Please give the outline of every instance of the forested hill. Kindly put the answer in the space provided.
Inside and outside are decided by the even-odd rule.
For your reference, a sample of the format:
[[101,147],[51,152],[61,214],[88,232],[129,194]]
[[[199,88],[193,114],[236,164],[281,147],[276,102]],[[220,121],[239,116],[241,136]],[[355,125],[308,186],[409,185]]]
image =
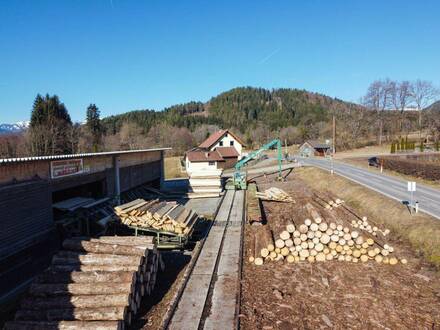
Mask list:
[[145,110],[138,110],[104,118],[102,121],[107,131],[115,134],[125,121],[135,123],[141,127],[145,133],[152,127],[159,124],[166,124],[171,126],[186,127],[192,131],[202,124],[209,124],[227,128],[233,128],[244,134],[260,125],[267,127],[271,131],[290,126],[304,127],[316,124],[320,122],[327,122],[333,112],[340,113],[346,112],[352,109],[360,109],[361,106],[307,91],[294,89],[278,89],[270,90],[260,88],[242,87],[230,90],[214,97],[206,103],[193,102],[172,106],[161,111]]

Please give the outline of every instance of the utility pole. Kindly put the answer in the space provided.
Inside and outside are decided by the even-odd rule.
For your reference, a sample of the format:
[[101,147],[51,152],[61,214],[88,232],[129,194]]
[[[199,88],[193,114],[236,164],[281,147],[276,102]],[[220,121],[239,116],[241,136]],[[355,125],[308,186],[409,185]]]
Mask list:
[[333,133],[333,151],[332,149],[333,157],[336,151],[336,119],[334,114],[333,116],[333,131],[332,129]]

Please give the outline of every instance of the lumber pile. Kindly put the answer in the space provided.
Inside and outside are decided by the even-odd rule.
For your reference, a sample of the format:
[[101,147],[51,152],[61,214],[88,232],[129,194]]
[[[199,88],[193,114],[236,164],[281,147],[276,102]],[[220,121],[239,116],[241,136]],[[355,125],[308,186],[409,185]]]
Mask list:
[[156,200],[146,201],[142,199],[136,199],[136,200],[115,207],[114,210],[117,216],[122,223],[126,225],[142,228],[148,228],[181,235],[186,235],[190,233],[194,225],[198,219],[198,215],[193,211],[186,209],[184,206],[174,202],[168,202]]
[[294,202],[293,198],[287,193],[283,190],[279,188],[274,187],[270,187],[272,188],[267,189],[263,192],[256,192],[256,196],[261,199],[266,200],[282,202]]
[[20,309],[16,312],[14,321],[6,323],[5,329],[122,329],[130,324],[140,305],[142,297],[151,293],[154,288],[159,267],[161,262],[159,253],[151,237],[113,236],[106,236],[95,239],[87,239],[75,238],[65,240],[62,245],[63,249],[53,257],[51,266],[34,280],[27,294],[20,303]]
[[303,223],[288,222],[284,230],[275,235],[265,226],[255,232],[252,243],[254,247],[249,252],[249,262],[259,265],[271,261],[283,261],[290,263],[305,261],[310,263],[334,260],[350,262],[366,262],[373,260],[379,263],[394,265],[399,263],[406,264],[408,260],[393,256],[394,248],[382,240],[367,233],[363,236],[349,224],[338,224],[334,222],[326,222],[311,204],[305,206],[312,215],[313,220],[305,219]]
[[203,169],[205,170],[195,170],[190,173],[189,184],[189,189],[188,198],[199,198],[216,197],[220,196],[221,192],[223,191],[222,180],[221,181],[222,169],[217,169],[209,170]]

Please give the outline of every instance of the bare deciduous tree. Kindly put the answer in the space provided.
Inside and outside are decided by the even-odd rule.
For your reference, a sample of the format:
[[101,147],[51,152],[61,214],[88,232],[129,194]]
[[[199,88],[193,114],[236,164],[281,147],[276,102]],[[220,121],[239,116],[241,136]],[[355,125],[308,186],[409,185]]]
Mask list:
[[145,138],[142,133],[142,128],[136,124],[134,123],[127,122],[122,125],[119,133],[120,137],[121,145],[130,150],[135,149],[137,149],[143,147],[143,141],[141,140],[145,140]]
[[368,88],[367,93],[364,98],[364,105],[373,110],[378,112],[379,119],[379,145],[383,144],[382,143],[383,135],[383,118],[382,114],[384,110],[388,109],[391,103],[391,95],[392,83],[388,78],[384,80],[377,80],[370,84]]
[[417,108],[419,115],[418,119],[419,131],[419,139],[421,139],[422,133],[422,110],[431,104],[436,98],[439,94],[439,91],[433,86],[432,82],[418,79],[412,84],[411,93],[410,91],[411,98],[413,102]]
[[395,110],[399,110],[401,115],[399,122],[399,131],[402,132],[403,124],[403,115],[405,110],[411,102],[411,94],[412,86],[411,82],[407,81],[398,82],[392,81],[390,86],[391,102]]

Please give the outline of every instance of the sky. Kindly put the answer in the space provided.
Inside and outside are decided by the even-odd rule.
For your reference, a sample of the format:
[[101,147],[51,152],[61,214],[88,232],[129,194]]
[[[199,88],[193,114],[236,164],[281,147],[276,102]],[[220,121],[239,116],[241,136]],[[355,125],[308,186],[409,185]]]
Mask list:
[[239,86],[299,88],[355,102],[364,94],[370,82],[380,78],[429,80],[440,87],[440,1],[354,0],[225,1],[81,0],[0,0],[0,123],[10,123],[29,119],[33,100],[37,94],[56,94],[66,106],[74,121],[84,121],[86,107],[93,102],[100,108],[102,117],[137,109],[150,109],[161,110],[165,107],[194,100],[203,102],[220,93]]

